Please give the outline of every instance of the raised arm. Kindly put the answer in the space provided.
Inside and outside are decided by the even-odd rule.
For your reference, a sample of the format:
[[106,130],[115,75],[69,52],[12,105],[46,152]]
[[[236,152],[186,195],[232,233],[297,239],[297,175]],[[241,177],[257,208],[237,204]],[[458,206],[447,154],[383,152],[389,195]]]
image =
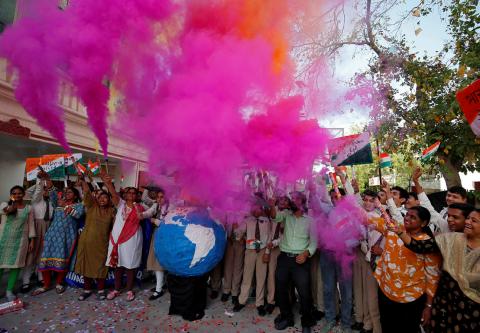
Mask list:
[[100,177],[104,183],[110,193],[112,197],[112,201],[115,206],[118,206],[120,202],[120,198],[113,184],[112,179],[109,175],[102,170],[100,174]]
[[390,185],[383,178],[381,181],[382,185],[382,189],[385,191],[387,198],[387,206],[392,217],[392,219],[402,224],[404,220],[403,216],[393,200],[393,195],[391,191]]

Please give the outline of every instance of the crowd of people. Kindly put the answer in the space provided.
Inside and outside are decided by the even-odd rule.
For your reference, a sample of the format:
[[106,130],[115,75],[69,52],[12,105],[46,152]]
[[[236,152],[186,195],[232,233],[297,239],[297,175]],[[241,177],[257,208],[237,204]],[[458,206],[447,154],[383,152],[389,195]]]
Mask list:
[[[210,298],[232,303],[234,312],[243,311],[254,289],[255,305],[259,316],[271,315],[278,306],[279,313],[274,320],[276,330],[283,330],[294,325],[293,303],[299,301],[302,330],[308,333],[317,322],[323,321],[321,332],[349,332],[353,330],[364,332],[480,332],[480,210],[467,203],[467,190],[458,186],[449,188],[446,197],[447,207],[437,213],[420,184],[421,168],[413,172],[414,192],[397,186],[391,187],[384,180],[379,192],[369,189],[360,194],[357,183],[339,172],[343,187],[334,188],[327,193],[324,184],[309,186],[305,192],[297,191],[275,197],[259,192],[252,196],[250,211],[220,220],[225,228],[227,243],[223,260],[199,283],[210,284]],[[142,193],[137,188],[129,187],[117,193],[110,176],[102,172],[103,187],[95,186],[80,175],[76,184],[59,191],[45,172],[40,170],[36,185],[27,190],[18,185],[10,190],[10,201],[0,205],[0,277],[6,268],[9,272],[6,293],[9,300],[15,299],[14,286],[22,271],[22,293],[28,293],[33,286],[32,275],[37,276],[42,285],[32,291],[32,295],[39,295],[53,289],[60,294],[65,291],[65,277],[74,262],[73,271],[83,277],[85,287],[77,300],[84,301],[95,293],[98,300],[112,300],[125,293],[127,302],[135,299],[135,275],[146,253],[140,221],[149,219],[155,230],[175,204],[168,201],[165,192],[159,188],[150,188]],[[351,250],[354,258],[347,273],[345,265],[337,261],[335,253],[324,248],[318,237],[316,215],[335,214],[335,208],[346,196],[352,196],[368,218],[363,228],[363,235]],[[145,270],[154,272],[156,284],[149,299],[155,301],[177,282],[162,268],[155,255],[151,238]],[[195,310],[170,309],[170,314],[177,314],[190,321],[203,318],[207,296],[206,291],[196,303]],[[114,287],[107,291],[105,281],[109,270],[114,270]],[[32,199],[30,204],[25,201],[26,193]],[[80,219],[84,219],[84,226],[79,228]],[[126,286],[121,285],[126,275]]]

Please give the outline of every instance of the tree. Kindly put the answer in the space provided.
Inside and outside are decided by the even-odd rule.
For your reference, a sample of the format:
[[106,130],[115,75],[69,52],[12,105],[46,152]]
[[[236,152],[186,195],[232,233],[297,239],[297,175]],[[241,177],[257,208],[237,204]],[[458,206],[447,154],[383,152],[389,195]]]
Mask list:
[[[442,142],[438,154],[438,165],[433,160],[427,164],[443,173],[448,187],[461,184],[459,172],[480,170],[480,146],[461,111],[455,99],[456,92],[469,84],[480,76],[480,40],[478,30],[480,15],[477,10],[478,0],[446,1],[440,0],[422,1],[404,16],[394,20],[391,9],[403,2],[397,0],[375,1],[369,0],[363,1],[357,0],[352,7],[357,15],[350,31],[345,30],[345,20],[340,19],[344,7],[338,6],[329,12],[330,19],[326,19],[333,28],[308,44],[303,45],[312,59],[312,54],[336,56],[341,48],[350,45],[368,52],[370,60],[368,70],[357,74],[352,81],[353,88],[346,98],[357,98],[361,104],[371,109],[371,121],[367,128],[381,141],[384,150],[392,152],[401,152],[408,162],[412,160],[414,155],[438,140]],[[421,18],[431,13],[434,7],[440,8],[448,25],[450,40],[446,42],[441,51],[433,56],[415,54],[405,37],[398,34],[403,22],[410,16]]]

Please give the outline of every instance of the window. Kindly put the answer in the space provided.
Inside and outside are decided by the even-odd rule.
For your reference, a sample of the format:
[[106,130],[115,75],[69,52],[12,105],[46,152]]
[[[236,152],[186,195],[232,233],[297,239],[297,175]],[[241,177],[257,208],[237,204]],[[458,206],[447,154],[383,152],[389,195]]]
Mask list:
[[0,0],[0,34],[5,29],[7,25],[11,25],[15,19],[17,6],[17,0]]

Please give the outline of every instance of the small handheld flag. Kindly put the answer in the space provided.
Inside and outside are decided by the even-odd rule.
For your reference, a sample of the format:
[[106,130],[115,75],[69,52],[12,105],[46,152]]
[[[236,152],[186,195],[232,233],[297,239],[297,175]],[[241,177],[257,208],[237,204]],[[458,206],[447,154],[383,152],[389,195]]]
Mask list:
[[97,160],[97,162],[93,162],[90,160],[89,160],[87,165],[88,169],[92,172],[93,175],[97,175],[99,173],[100,169],[100,164]]
[[77,163],[74,164],[75,168],[76,169],[78,173],[85,174],[86,172],[86,168],[82,164],[77,162]]
[[392,165],[392,160],[389,154],[385,153],[381,153],[380,156],[380,168],[391,167]]
[[423,161],[425,161],[427,160],[438,151],[439,148],[441,143],[442,142],[438,141],[423,151],[420,159]]

